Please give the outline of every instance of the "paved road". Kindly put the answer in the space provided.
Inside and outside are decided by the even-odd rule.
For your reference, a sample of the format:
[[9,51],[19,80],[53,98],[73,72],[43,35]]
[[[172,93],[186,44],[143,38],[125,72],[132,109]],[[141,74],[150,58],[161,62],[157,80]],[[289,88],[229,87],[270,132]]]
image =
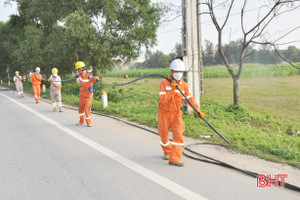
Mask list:
[[126,200],[181,199],[228,199],[232,200],[263,199],[286,199],[293,200],[299,199],[300,193],[284,188],[271,188],[257,189],[256,184],[256,179],[229,169],[189,159],[184,156],[185,167],[181,168],[168,165],[168,162],[163,160],[158,136],[143,130],[104,116],[92,115],[93,127],[79,126],[74,125],[78,122],[78,113],[73,110],[65,109],[63,113],[53,112],[50,104],[43,102],[36,104],[31,96],[20,99],[12,92],[0,90],[0,200],[7,200],[84,200],[109,199]]

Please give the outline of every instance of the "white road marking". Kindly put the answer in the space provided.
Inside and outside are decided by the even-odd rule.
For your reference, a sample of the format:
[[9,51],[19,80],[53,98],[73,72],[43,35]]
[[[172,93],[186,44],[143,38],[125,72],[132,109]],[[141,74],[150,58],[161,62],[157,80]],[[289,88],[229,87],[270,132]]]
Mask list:
[[152,181],[185,199],[196,200],[207,200],[203,197],[176,183],[150,170],[134,162],[115,152],[93,141],[66,127],[46,116],[34,110],[15,100],[7,96],[2,93],[0,93],[3,96],[27,110],[42,119],[46,121],[55,126],[66,133],[96,150],[104,154],[119,163],[125,166],[139,174]]

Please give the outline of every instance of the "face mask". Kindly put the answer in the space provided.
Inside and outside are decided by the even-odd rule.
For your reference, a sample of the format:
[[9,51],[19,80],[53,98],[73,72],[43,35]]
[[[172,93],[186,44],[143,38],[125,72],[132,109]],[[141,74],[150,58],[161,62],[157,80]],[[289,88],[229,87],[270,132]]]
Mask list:
[[184,73],[173,73],[173,78],[178,81],[182,78],[183,74]]
[[57,73],[54,73],[51,75],[56,76],[57,76]]
[[16,74],[16,76],[19,76],[19,74]]
[[36,73],[41,73],[38,71],[36,71]]

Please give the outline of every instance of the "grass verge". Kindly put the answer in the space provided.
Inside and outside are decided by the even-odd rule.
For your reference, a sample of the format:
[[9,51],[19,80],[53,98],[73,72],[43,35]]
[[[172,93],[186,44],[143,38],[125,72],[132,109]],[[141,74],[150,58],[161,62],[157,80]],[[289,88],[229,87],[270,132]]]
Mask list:
[[[201,100],[201,109],[205,112],[207,120],[223,135],[233,144],[232,149],[239,152],[282,163],[286,163],[296,167],[300,168],[300,135],[295,131],[287,131],[291,127],[296,130],[300,130],[299,118],[297,112],[293,112],[296,108],[299,91],[299,87],[293,87],[294,84],[293,79],[287,77],[283,78],[278,78],[279,86],[286,86],[281,93],[272,87],[276,84],[263,78],[255,79],[254,83],[263,82],[270,82],[273,84],[260,84],[260,89],[250,89],[253,79],[241,79],[245,82],[241,85],[247,89],[242,99],[245,104],[237,109],[231,105],[230,101],[232,91],[230,87],[231,79],[207,79],[206,94]],[[157,127],[157,111],[159,79],[148,79],[123,87],[107,87],[99,84],[95,84],[95,93],[93,103],[93,110],[106,114],[124,118],[152,127]],[[186,128],[185,135],[198,139],[203,139],[202,136],[210,135],[212,137],[206,141],[222,143],[223,142],[202,120],[191,115],[184,114],[183,118]],[[63,103],[78,106],[78,101],[79,85],[72,82],[62,84]],[[273,108],[264,108],[263,101],[265,100],[258,98],[268,96],[276,101],[282,95],[287,95],[286,92],[291,95],[287,99],[292,98],[296,98],[296,104],[283,106],[281,101],[273,104]],[[104,90],[108,92],[109,104],[108,108],[102,108],[101,93]],[[104,78],[104,82],[112,83],[124,81],[125,80],[114,78]],[[288,115],[278,112],[271,111],[279,107],[292,114]],[[32,93],[31,84],[25,82],[24,87],[26,92]],[[49,98],[49,92],[41,94],[43,98]],[[222,86],[227,88],[226,81],[228,81],[228,93]],[[295,77],[297,83],[297,81],[299,77]]]

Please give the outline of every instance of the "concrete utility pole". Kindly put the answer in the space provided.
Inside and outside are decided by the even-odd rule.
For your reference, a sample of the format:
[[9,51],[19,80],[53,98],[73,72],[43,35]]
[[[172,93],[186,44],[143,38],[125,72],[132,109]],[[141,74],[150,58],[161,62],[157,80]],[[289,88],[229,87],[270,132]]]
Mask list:
[[[195,1],[193,0],[182,0],[182,6],[183,26],[182,30],[183,42],[183,60],[187,68],[186,79],[187,82],[190,87],[191,92],[200,107],[200,96],[203,92],[203,78],[202,49],[201,40],[200,11],[200,0]],[[188,105],[188,111],[192,110]]]

